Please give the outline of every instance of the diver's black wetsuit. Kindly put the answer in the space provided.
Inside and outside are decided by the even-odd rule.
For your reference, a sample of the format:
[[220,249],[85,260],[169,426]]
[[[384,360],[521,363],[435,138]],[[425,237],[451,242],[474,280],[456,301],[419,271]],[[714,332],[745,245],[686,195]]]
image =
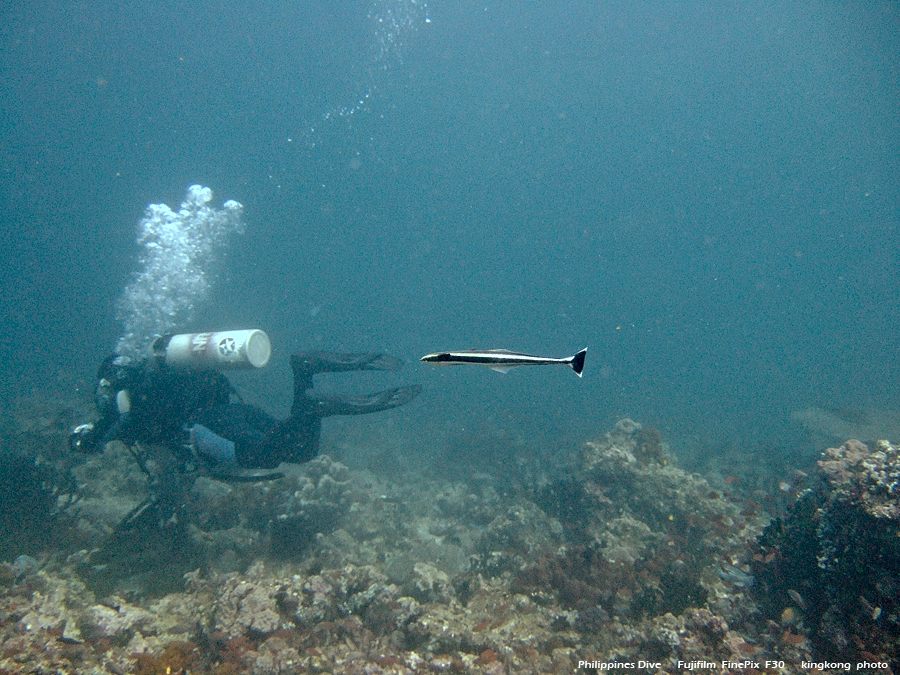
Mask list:
[[108,441],[118,439],[130,445],[138,442],[165,446],[178,451],[188,443],[197,454],[243,468],[272,468],[283,462],[306,462],[318,454],[322,417],[361,414],[390,409],[405,404],[421,392],[419,385],[401,387],[366,396],[352,397],[319,395],[313,389],[313,376],[320,373],[366,370],[398,370],[402,365],[398,359],[382,354],[315,352],[304,352],[291,357],[294,380],[294,398],[289,418],[277,420],[261,409],[235,400],[235,392],[228,379],[219,372],[208,370],[175,369],[153,361],[132,365],[118,365],[112,356],[100,367],[97,395],[98,422],[78,427],[71,437],[72,448],[87,452],[100,452]]

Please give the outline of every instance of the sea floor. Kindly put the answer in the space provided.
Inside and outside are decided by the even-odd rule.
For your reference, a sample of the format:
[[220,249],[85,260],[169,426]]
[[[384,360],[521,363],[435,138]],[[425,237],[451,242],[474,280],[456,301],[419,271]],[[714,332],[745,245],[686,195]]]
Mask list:
[[[868,574],[876,591],[862,587],[860,601],[831,615],[836,595],[827,593],[829,560],[814,555],[825,548],[823,524],[845,537],[860,501],[846,485],[881,452],[882,489],[894,468],[893,446],[852,448],[815,476],[789,478],[768,498],[740,493],[739,486],[720,476],[705,477],[679,469],[660,432],[626,419],[583,445],[569,470],[540,473],[525,463],[469,463],[464,471],[437,471],[394,459],[373,435],[370,466],[347,466],[325,454],[304,465],[282,465],[278,479],[235,482],[197,472],[167,475],[164,449],[140,448],[146,473],[122,443],[110,443],[101,455],[73,456],[63,450],[68,419],[81,411],[46,404],[29,406],[5,435],[15,453],[3,469],[4,514],[0,564],[0,673],[457,673],[567,673],[604,667],[631,672],[809,672],[809,664],[846,657],[895,667],[897,611],[890,602],[896,573]],[[858,512],[868,528],[885,527],[881,557],[889,556],[893,518]],[[796,508],[817,498],[816,510]],[[873,625],[858,631],[863,614]],[[876,565],[858,555],[856,566]]]

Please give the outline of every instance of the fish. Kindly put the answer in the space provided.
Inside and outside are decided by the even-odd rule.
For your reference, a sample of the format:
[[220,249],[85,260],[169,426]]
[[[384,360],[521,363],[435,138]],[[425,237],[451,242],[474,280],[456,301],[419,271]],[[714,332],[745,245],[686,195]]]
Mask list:
[[792,589],[788,589],[787,593],[793,602],[797,604],[802,610],[807,610],[807,605],[805,601],[801,595],[796,590]]
[[750,575],[734,565],[727,563],[720,563],[716,571],[719,577],[724,581],[732,583],[734,586],[748,588],[754,585],[755,580],[754,576]]
[[482,365],[498,372],[505,373],[515,367],[527,365],[545,365],[560,364],[569,366],[581,378],[587,349],[586,347],[572,356],[563,358],[556,358],[536,356],[502,349],[486,350],[468,350],[437,352],[423,356],[420,361],[434,365]]

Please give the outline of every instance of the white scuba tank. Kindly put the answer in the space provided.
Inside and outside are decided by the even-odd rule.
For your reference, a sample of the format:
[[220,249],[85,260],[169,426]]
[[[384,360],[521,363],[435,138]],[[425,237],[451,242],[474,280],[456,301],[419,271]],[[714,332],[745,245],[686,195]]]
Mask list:
[[182,334],[162,336],[153,343],[153,353],[169,367],[185,367],[223,369],[256,368],[264,367],[269,361],[271,356],[271,343],[266,333],[258,329]]

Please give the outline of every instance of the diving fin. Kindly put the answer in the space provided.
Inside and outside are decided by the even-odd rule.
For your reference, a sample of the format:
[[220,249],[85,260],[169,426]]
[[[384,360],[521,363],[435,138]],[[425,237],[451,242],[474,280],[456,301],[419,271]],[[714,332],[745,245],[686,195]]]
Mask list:
[[321,395],[307,396],[318,416],[323,417],[339,415],[357,415],[377,412],[394,408],[408,403],[421,393],[422,385],[410,385],[390,389],[369,395],[357,396]]

